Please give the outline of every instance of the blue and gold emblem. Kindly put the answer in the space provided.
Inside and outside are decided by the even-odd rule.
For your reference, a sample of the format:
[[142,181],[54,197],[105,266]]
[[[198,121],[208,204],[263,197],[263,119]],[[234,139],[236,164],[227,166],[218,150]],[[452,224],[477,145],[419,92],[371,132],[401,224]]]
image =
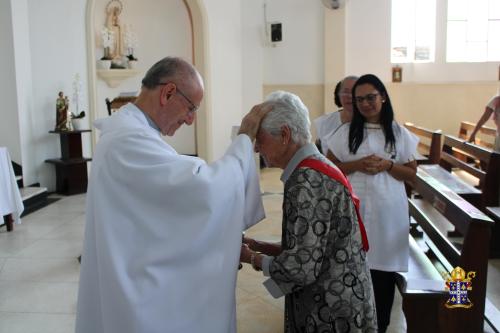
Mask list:
[[468,291],[472,290],[472,284],[471,279],[475,277],[476,273],[472,271],[466,273],[462,268],[457,266],[451,273],[451,277],[448,277],[446,281],[446,289],[449,290],[449,298],[445,305],[448,308],[469,308],[473,306],[473,303],[469,300],[468,295]]

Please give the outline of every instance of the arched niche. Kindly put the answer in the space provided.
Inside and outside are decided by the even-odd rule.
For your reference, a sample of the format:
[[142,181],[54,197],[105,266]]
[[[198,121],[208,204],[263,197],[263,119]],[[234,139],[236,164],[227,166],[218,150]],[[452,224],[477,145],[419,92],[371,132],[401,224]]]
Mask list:
[[[210,102],[211,98],[209,80],[210,82],[210,74],[208,68],[208,38],[207,34],[208,30],[207,17],[206,11],[202,0],[182,0],[188,14],[190,21],[192,38],[193,62],[203,77],[205,82],[205,93],[195,125],[195,138],[197,155],[206,160],[210,160],[212,155],[212,150],[208,144],[212,126],[210,121],[211,117]],[[95,0],[87,0],[86,17],[87,56],[89,105],[89,115],[91,123],[97,118],[97,103],[101,101],[96,100],[97,92],[96,81],[97,83],[96,60],[96,43],[95,39],[96,33],[94,30]],[[94,130],[92,133],[92,147],[95,147],[97,140],[97,134]]]

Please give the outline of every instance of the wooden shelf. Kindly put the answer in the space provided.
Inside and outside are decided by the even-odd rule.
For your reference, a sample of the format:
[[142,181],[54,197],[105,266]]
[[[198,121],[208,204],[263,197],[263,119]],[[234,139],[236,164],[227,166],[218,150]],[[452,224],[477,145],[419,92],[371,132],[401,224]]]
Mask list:
[[91,161],[93,160],[91,158],[87,158],[83,157],[82,158],[66,159],[68,160],[60,159],[56,158],[50,159],[45,160],[46,163],[64,165],[68,165],[79,164]]
[[97,70],[98,77],[105,81],[109,87],[114,88],[118,86],[122,81],[139,74],[140,70],[130,69],[110,69],[108,70]]
[[83,157],[82,154],[82,150],[81,133],[92,131],[88,129],[86,130],[62,131],[49,131],[49,133],[58,134],[60,139],[61,151],[61,158],[54,158],[45,160],[46,163],[54,164],[56,171],[56,192],[62,194],[74,194],[86,192],[88,180],[87,169],[87,162],[91,161],[91,158]]
[[66,131],[62,131],[56,130],[58,131],[49,131],[49,133],[51,133],[63,135],[69,135],[78,133],[91,132],[91,130],[89,129],[84,129],[82,130],[78,130]]

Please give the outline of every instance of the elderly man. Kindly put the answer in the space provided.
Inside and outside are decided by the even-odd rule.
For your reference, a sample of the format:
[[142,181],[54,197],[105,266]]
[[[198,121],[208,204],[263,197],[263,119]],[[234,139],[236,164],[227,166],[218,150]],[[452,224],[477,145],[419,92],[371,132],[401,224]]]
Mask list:
[[357,199],[353,195],[350,184],[340,171],[319,152],[315,146],[309,143],[311,137],[307,109],[297,96],[284,92],[275,92],[266,99],[272,109],[263,120],[257,136],[256,147],[268,165],[284,169],[281,179],[284,183],[282,240],[280,245],[244,238],[240,260],[251,264],[255,270],[263,270],[264,275],[271,277],[263,284],[274,297],[285,295],[285,331],[289,333],[310,332],[377,332],[376,313],[369,271],[365,259],[368,245],[363,225],[359,217]]
[[342,109],[337,112],[334,112],[323,115],[315,119],[314,122],[316,128],[318,140],[320,141],[321,151],[326,156],[328,149],[326,142],[328,137],[334,133],[343,124],[351,121],[353,112],[352,95],[352,88],[358,78],[357,76],[346,76],[340,83],[339,91],[338,93],[340,102]]
[[210,165],[197,158],[180,155],[162,139],[160,134],[172,136],[180,126],[193,123],[203,95],[203,81],[193,66],[181,59],[167,57],[155,64],[146,74],[142,82],[142,89],[135,103],[126,105],[115,115],[95,122],[95,126],[102,132],[95,152],[87,198],[85,237],[77,308],[76,333],[187,332],[232,333],[236,331],[235,320],[235,288],[242,230],[264,217],[253,153],[252,141],[255,137],[260,121],[267,111],[261,106],[256,106],[243,120],[240,132],[221,159]]

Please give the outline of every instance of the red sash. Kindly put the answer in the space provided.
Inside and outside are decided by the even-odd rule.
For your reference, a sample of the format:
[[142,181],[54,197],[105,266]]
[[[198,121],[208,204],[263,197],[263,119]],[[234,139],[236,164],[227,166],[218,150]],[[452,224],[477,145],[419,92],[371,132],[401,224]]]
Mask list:
[[313,159],[304,159],[300,164],[299,162],[298,168],[303,167],[307,167],[315,170],[322,173],[339,182],[348,189],[354,204],[357,217],[361,234],[363,246],[363,251],[368,252],[369,246],[365,228],[359,211],[359,205],[360,201],[358,197],[353,193],[352,187],[348,180],[342,172],[323,162],[319,160]]

